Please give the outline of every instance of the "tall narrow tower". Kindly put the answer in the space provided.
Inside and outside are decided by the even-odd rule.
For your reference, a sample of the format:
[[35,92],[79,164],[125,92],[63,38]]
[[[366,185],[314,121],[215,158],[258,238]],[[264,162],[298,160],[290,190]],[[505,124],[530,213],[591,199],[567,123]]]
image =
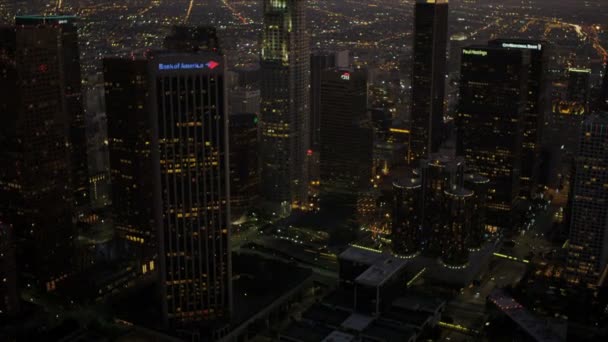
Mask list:
[[437,151],[441,143],[444,108],[447,39],[448,31],[448,0],[417,0],[415,6],[412,83],[412,110],[410,120],[412,133],[410,146],[412,162],[426,158],[429,154]]
[[570,234],[570,246],[568,262],[569,280],[575,283],[581,283],[589,285],[596,285],[605,272],[608,265],[608,191],[606,187],[608,183],[608,147],[606,143],[608,139],[608,113],[602,112],[588,118],[582,126],[576,158],[576,167],[572,201],[572,214]]
[[17,26],[28,27],[46,26],[52,27],[58,31],[59,37],[57,48],[60,54],[59,60],[62,64],[63,94],[69,127],[69,145],[71,161],[71,174],[74,205],[77,214],[81,214],[90,206],[89,191],[89,181],[86,132],[85,123],[81,82],[80,52],[78,42],[77,22],[78,18],[73,16],[18,16],[15,20]]
[[261,120],[260,124],[261,136],[261,173],[262,195],[267,201],[287,207],[299,207],[307,201],[308,180],[306,162],[306,158],[310,143],[309,75],[310,69],[309,39],[306,31],[305,14],[305,0],[263,0],[264,24],[261,57]]

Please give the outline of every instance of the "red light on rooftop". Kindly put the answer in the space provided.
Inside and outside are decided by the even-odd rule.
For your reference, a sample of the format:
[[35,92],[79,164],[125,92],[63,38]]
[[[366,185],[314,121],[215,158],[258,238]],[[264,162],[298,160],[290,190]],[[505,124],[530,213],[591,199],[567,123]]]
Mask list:
[[312,156],[313,154],[313,150],[312,149],[308,149],[307,152],[307,156]]

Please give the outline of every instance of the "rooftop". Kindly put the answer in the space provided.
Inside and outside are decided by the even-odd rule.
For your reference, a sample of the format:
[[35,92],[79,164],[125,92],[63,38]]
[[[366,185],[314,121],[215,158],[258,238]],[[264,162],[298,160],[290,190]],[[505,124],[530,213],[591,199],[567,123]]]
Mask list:
[[376,318],[370,316],[354,313],[347,318],[342,324],[342,328],[349,330],[360,332],[366,329]]
[[374,250],[360,247],[351,246],[339,255],[339,260],[344,260],[356,262],[369,265],[371,266],[376,262],[390,256],[379,251]]
[[323,338],[322,342],[349,342],[354,341],[355,337],[352,335],[348,334],[338,331],[334,331],[324,339]]
[[382,286],[387,281],[400,271],[404,269],[407,262],[407,260],[393,257],[391,256],[381,262],[377,262],[356,278],[356,283],[358,284],[370,286]]

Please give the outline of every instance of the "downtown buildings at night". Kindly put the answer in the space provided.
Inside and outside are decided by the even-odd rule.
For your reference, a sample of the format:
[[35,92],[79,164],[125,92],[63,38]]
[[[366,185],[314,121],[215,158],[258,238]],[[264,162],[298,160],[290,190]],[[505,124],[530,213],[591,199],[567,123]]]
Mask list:
[[550,2],[546,0],[516,1],[379,0],[362,4],[350,0],[162,1],[153,0],[0,2],[0,236],[0,341],[182,341],[203,342],[284,341],[288,342],[491,341],[521,340],[602,341],[608,338],[608,224],[606,218],[606,121],[608,18],[601,0]]

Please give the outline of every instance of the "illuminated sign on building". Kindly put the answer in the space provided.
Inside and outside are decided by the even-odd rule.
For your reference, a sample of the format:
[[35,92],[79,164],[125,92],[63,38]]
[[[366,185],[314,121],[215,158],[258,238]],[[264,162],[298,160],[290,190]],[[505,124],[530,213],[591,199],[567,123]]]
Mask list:
[[486,51],[480,50],[476,50],[464,49],[463,52],[463,54],[468,55],[475,55],[484,57],[488,55],[488,52]]
[[212,70],[219,66],[219,62],[211,61],[206,63],[179,63],[165,64],[161,63],[157,66],[159,70],[194,70],[198,69],[199,70],[203,69],[208,68]]
[[502,46],[504,48],[512,48],[521,49],[538,50],[542,50],[542,45],[540,44],[526,44],[508,43],[503,43]]
[[351,74],[349,72],[345,72],[341,75],[341,79],[344,80],[350,80]]
[[575,68],[569,68],[568,70],[569,72],[580,73],[591,73],[591,69]]

